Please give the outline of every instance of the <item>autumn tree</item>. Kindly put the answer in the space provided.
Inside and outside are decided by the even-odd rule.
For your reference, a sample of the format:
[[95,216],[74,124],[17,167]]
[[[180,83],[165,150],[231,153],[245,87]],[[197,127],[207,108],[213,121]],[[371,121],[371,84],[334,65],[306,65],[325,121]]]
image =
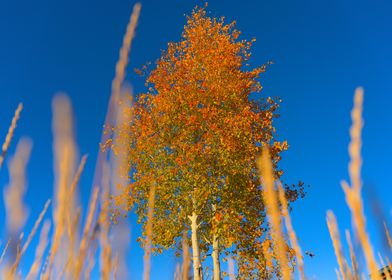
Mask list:
[[266,66],[249,69],[250,48],[254,41],[239,40],[240,33],[235,27],[235,22],[227,24],[223,19],[209,18],[204,8],[196,8],[188,18],[180,42],[170,43],[151,71],[143,71],[147,76],[148,92],[137,96],[132,110],[133,118],[126,132],[129,136],[129,172],[132,176],[131,183],[123,195],[127,200],[129,208],[135,208],[146,235],[149,207],[154,201],[152,232],[153,251],[158,252],[176,246],[185,232],[192,245],[194,279],[202,279],[202,264],[201,255],[211,249],[214,267],[214,279],[220,279],[220,253],[233,254],[244,260],[238,264],[252,272],[263,265],[254,266],[255,261],[264,265],[263,252],[259,250],[262,246],[267,228],[262,197],[260,190],[260,179],[255,160],[265,143],[271,146],[271,157],[274,165],[275,175],[278,179],[282,172],[277,167],[281,152],[287,149],[287,143],[276,141],[273,123],[279,101],[271,98],[250,98],[251,93],[258,94],[262,88],[258,80],[261,73],[265,72]]

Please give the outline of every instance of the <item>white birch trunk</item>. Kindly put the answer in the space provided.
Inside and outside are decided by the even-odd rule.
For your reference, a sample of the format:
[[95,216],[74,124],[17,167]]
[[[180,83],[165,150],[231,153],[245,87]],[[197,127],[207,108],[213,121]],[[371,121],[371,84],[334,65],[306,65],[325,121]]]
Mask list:
[[[213,249],[212,253],[213,265],[213,280],[221,280],[220,264],[219,255],[219,241],[218,236],[215,231],[215,233],[213,235]],[[215,216],[216,210],[216,205],[214,204],[213,203],[212,208],[212,209]]]
[[189,217],[191,221],[191,229],[192,233],[191,238],[192,244],[193,262],[194,280],[202,280],[203,278],[202,271],[202,267],[200,257],[200,252],[198,238],[197,232],[198,228],[197,220],[198,216],[195,211],[193,211],[191,216]]
[[213,263],[213,280],[221,280],[220,264],[219,257],[219,240],[217,235],[215,233],[213,236],[213,249],[212,253]]

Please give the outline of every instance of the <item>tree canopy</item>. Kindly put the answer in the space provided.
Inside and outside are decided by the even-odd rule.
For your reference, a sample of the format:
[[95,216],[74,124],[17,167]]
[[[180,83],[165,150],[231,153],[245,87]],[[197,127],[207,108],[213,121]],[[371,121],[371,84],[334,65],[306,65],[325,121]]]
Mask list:
[[[194,234],[201,251],[205,253],[213,246],[216,250],[233,255],[238,259],[239,271],[245,278],[266,265],[262,250],[267,244],[265,232],[267,227],[260,184],[260,177],[255,160],[260,155],[262,147],[269,146],[276,179],[283,173],[278,168],[281,152],[288,148],[287,141],[277,141],[273,120],[277,115],[280,99],[260,96],[262,87],[258,79],[266,69],[266,65],[254,68],[249,68],[250,50],[255,40],[240,40],[240,32],[235,27],[235,22],[225,23],[224,18],[217,19],[209,17],[204,8],[196,8],[188,18],[179,42],[170,43],[151,71],[144,68],[149,92],[138,95],[131,109],[133,118],[128,127],[120,127],[130,140],[127,173],[132,175],[131,183],[118,200],[128,201],[127,207],[135,208],[145,233],[151,188],[154,188],[154,211],[152,243],[156,252],[179,245],[183,234]],[[298,197],[298,188],[287,186],[286,194],[291,202]],[[197,219],[196,228],[192,227],[191,216]],[[195,239],[189,238],[194,244]],[[216,256],[219,262],[219,252]]]

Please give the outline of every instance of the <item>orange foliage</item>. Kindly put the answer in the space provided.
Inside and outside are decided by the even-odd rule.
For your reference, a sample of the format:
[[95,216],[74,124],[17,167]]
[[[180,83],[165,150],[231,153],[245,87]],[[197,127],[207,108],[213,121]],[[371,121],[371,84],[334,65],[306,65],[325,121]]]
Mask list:
[[[133,120],[129,126],[130,142],[129,170],[134,176],[127,195],[131,206],[135,206],[140,221],[145,225],[145,220],[149,190],[152,184],[156,185],[156,195],[153,244],[158,248],[168,248],[176,245],[183,232],[189,230],[189,222],[187,218],[195,208],[199,218],[201,235],[211,241],[211,234],[218,234],[223,247],[228,249],[235,245],[240,252],[247,253],[254,242],[262,237],[265,229],[263,200],[261,196],[259,176],[255,160],[265,142],[271,147],[271,157],[276,178],[282,174],[277,168],[281,152],[288,148],[288,143],[275,141],[275,130],[272,124],[278,104],[277,100],[270,98],[252,100],[249,95],[259,93],[262,88],[258,80],[260,74],[265,71],[266,65],[248,70],[245,66],[251,55],[250,49],[253,41],[239,40],[240,32],[235,29],[235,22],[226,24],[223,18],[217,19],[208,17],[204,8],[195,9],[187,21],[180,42],[168,44],[168,48],[157,62],[156,67],[148,74],[147,81],[149,92],[139,95],[133,107]],[[208,243],[200,245],[208,250]],[[212,206],[216,206],[215,212]]]

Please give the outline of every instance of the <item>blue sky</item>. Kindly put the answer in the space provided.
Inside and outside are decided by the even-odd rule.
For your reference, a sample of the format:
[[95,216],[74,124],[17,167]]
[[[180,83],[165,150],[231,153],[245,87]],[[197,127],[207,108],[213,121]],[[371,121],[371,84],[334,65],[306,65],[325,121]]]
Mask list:
[[[354,88],[359,85],[365,88],[364,166],[363,171],[365,201],[370,204],[368,197],[375,194],[390,220],[392,169],[390,162],[392,155],[390,140],[392,136],[392,124],[389,111],[392,106],[392,16],[392,2],[385,0],[340,0],[320,1],[302,0],[294,1],[282,0],[226,1],[210,0],[208,9],[212,16],[224,16],[229,20],[236,20],[244,38],[257,38],[251,62],[254,67],[272,59],[276,63],[261,78],[264,96],[282,96],[281,118],[275,121],[280,138],[289,140],[290,150],[283,155],[282,165],[286,182],[303,181],[310,186],[304,199],[295,204],[292,215],[303,249],[315,252],[315,259],[306,258],[306,272],[311,277],[317,274],[317,279],[331,279],[337,266],[325,221],[326,209],[335,210],[341,230],[351,227],[350,217],[339,182],[347,176],[347,146],[349,139],[350,113]],[[15,137],[30,136],[34,142],[32,157],[29,166],[29,188],[26,199],[30,207],[30,226],[47,199],[52,196],[53,182],[52,166],[51,99],[56,91],[65,91],[71,97],[76,117],[76,133],[81,153],[89,153],[89,160],[80,187],[84,198],[88,197],[92,179],[95,159],[118,52],[133,3],[129,1],[43,0],[27,1],[2,0],[0,5],[0,137],[4,137],[17,102],[23,102],[25,106]],[[184,14],[189,14],[196,4],[203,5],[204,1],[150,1],[142,1],[142,11],[136,38],[134,42],[127,79],[137,93],[145,90],[143,80],[135,75],[131,69],[157,59],[169,41],[178,41],[185,21]],[[152,279],[170,279],[174,268],[173,254],[166,254],[153,260]],[[130,249],[132,279],[140,279],[142,267],[142,252],[134,241]],[[369,211],[370,232],[374,239],[379,240],[378,230]],[[4,187],[8,180],[7,167],[0,170],[0,186]],[[0,222],[4,224],[4,207],[0,202]],[[132,241],[138,233],[138,227],[134,225]],[[382,250],[381,242],[376,241],[377,249]],[[15,140],[11,148],[11,154],[16,146]]]

